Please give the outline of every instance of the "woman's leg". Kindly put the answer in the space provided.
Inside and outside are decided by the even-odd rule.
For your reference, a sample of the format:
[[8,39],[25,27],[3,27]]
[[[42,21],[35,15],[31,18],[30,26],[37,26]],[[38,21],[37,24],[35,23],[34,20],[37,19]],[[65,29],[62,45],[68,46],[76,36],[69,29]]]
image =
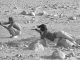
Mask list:
[[67,39],[71,41],[71,42],[75,41],[75,37],[74,39],[72,35],[68,33],[63,31],[59,31],[58,33],[57,31],[57,37],[59,37]]

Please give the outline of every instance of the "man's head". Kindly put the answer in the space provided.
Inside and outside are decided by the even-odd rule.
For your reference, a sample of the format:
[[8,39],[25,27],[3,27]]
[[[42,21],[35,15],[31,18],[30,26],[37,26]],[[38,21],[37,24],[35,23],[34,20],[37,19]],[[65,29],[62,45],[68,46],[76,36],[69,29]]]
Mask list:
[[0,24],[1,26],[1,21]]
[[12,23],[14,22],[12,17],[9,17],[9,22]]
[[38,29],[39,27],[41,31],[46,31],[47,29],[46,25],[44,24],[40,24],[42,25],[37,26]]

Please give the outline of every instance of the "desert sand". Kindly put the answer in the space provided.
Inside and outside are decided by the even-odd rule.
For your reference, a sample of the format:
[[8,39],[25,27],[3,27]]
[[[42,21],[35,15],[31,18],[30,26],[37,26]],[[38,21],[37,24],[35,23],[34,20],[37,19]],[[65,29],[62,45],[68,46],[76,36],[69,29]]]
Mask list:
[[[48,47],[44,47],[40,44],[38,44],[37,40],[41,40],[40,37],[39,33],[38,33],[35,31],[31,30],[33,27],[41,24],[46,24],[48,29],[53,32],[56,31],[63,30],[71,34],[75,37],[79,39],[75,41],[79,44],[80,44],[80,39],[79,41],[80,37],[80,1],[78,0],[0,0],[0,22],[3,22],[8,21],[8,17],[11,16],[13,17],[16,22],[20,24],[21,28],[21,31],[22,33],[17,39],[13,38],[9,38],[10,34],[9,33],[6,29],[1,26],[0,27],[0,60],[76,60],[80,60],[80,48],[76,48],[72,50],[72,51],[59,48],[61,51],[59,52],[61,53],[56,53],[55,48],[57,47],[53,47],[53,43],[54,42],[48,42]],[[64,58],[66,54],[67,58],[65,59]],[[57,56],[56,58],[54,55],[58,55]],[[73,54],[72,52],[74,52],[74,56]],[[50,43],[51,43],[51,47],[50,44]],[[60,55],[59,57],[58,54]]]

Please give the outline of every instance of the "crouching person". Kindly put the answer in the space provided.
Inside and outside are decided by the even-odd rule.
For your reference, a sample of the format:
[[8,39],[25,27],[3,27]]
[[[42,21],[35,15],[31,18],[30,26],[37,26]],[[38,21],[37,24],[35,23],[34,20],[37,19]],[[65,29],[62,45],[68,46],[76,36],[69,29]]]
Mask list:
[[[18,37],[21,33],[21,28],[19,24],[14,21],[12,17],[9,17],[9,21],[7,22],[0,23],[0,25],[7,29],[9,32],[11,36],[9,37],[12,38],[18,38]],[[8,26],[7,27],[7,25],[8,25]]]

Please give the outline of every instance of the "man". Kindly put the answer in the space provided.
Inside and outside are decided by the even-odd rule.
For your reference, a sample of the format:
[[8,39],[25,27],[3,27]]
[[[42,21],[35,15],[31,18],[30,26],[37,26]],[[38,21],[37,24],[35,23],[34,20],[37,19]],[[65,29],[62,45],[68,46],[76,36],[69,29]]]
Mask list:
[[32,29],[35,30],[40,33],[41,39],[47,39],[51,41],[53,41],[57,40],[58,43],[58,40],[64,39],[65,41],[67,39],[68,40],[75,44],[76,44],[75,39],[76,38],[72,38],[74,37],[70,34],[66,32],[62,31],[58,31],[53,33],[49,31],[48,30],[46,25],[44,24],[42,24],[38,26],[37,25],[37,29]]
[[[21,30],[19,24],[14,21],[12,17],[9,17],[9,21],[8,22],[0,23],[0,25],[7,29],[9,32],[11,36],[9,37],[12,38],[16,38],[21,34]],[[8,25],[8,26],[7,27],[7,25]]]

